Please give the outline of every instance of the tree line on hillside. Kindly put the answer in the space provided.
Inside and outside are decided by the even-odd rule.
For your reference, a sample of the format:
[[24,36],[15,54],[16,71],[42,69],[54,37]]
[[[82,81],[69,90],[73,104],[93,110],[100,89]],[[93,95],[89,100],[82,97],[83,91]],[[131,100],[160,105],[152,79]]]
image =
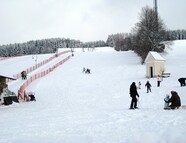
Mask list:
[[[107,39],[106,44],[111,47],[114,47],[116,51],[121,51],[134,50],[134,47],[132,43],[134,43],[134,40],[135,36],[133,34],[129,33],[116,33],[118,34],[113,34],[109,35]],[[169,30],[167,31],[166,32],[166,33],[164,41],[182,40],[186,39],[186,30]]]
[[139,22],[135,24],[134,28],[133,28],[131,33],[120,33],[108,35],[106,42],[102,41],[82,42],[79,40],[75,40],[67,38],[55,38],[31,41],[23,43],[18,43],[0,46],[0,57],[4,57],[20,55],[25,54],[38,54],[53,53],[57,52],[57,48],[70,48],[71,50],[74,48],[82,48],[83,52],[85,48],[92,49],[96,47],[103,47],[108,46],[113,47],[117,51],[123,51],[132,50],[136,53],[141,57],[141,62],[143,63],[149,51],[163,52],[165,47],[165,40],[167,44],[171,44],[171,40],[177,40],[186,39],[186,30],[168,30],[160,17],[155,10],[147,6],[142,9],[142,10],[139,16]]
[[13,44],[5,45],[0,46],[0,56],[2,57],[6,57],[19,55],[28,54],[40,54],[53,53],[57,51],[57,48],[77,47],[81,47],[82,44],[83,43],[77,40],[73,40],[61,38],[52,38],[50,39],[46,39],[40,40],[30,41],[23,43],[17,43]]
[[67,38],[49,38],[51,39],[34,40],[36,41],[32,40],[24,43],[19,43],[4,45],[0,46],[0,57],[7,57],[19,55],[30,54],[40,54],[53,53],[57,52],[57,49],[60,48],[67,48],[71,49],[76,48],[86,48],[101,47],[106,46],[106,44],[105,42],[100,40],[101,41],[88,42],[84,43],[79,40],[75,40]]

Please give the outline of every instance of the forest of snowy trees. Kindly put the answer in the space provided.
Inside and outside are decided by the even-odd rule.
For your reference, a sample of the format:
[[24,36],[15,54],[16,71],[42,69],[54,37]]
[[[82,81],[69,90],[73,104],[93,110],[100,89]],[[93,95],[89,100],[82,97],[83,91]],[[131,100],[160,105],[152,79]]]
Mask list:
[[7,57],[19,55],[28,54],[39,54],[54,53],[59,48],[89,48],[98,47],[102,47],[106,46],[106,44],[105,42],[100,40],[101,41],[88,42],[84,43],[78,40],[74,40],[67,38],[53,38],[49,39],[45,39],[41,40],[30,41],[23,43],[19,43],[4,45],[0,46],[0,57]]
[[[115,49],[115,50],[120,51],[132,50],[135,48],[133,47],[134,41],[134,35],[133,35],[130,33],[116,33],[118,34],[113,34],[109,35],[107,40],[106,43],[108,46],[116,48]],[[165,41],[181,40],[186,39],[186,30],[168,30],[170,31],[166,31]]]

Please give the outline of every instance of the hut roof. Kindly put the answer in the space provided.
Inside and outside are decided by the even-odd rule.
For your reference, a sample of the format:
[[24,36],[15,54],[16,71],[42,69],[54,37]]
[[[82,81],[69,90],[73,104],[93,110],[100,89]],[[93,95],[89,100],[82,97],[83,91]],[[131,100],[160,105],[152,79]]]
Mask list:
[[154,51],[150,51],[147,56],[145,60],[145,62],[154,61],[165,61],[165,59],[158,53]]
[[2,75],[0,75],[0,78],[5,78],[13,80],[15,80],[17,79],[12,76]]

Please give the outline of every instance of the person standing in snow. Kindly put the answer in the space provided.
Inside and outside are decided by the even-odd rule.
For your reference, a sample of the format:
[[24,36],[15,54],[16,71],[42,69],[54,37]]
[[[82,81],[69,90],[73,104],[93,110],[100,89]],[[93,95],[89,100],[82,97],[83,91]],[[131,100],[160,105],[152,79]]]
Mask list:
[[172,103],[171,104],[169,107],[172,109],[179,108],[181,105],[181,101],[179,96],[176,91],[171,91],[171,95],[172,95],[170,99],[169,98],[168,103]]
[[22,71],[21,74],[22,80],[24,80],[24,71]]
[[186,78],[179,78],[178,81],[180,82],[180,86],[185,86],[185,82]]
[[149,81],[147,81],[145,85],[147,88],[147,94],[150,90],[151,93],[151,85]]
[[137,88],[135,82],[133,82],[130,86],[130,97],[132,98],[131,102],[130,109],[137,109],[138,108],[137,105],[137,97],[136,96],[140,97],[139,96],[139,95],[137,91]]
[[87,68],[85,72],[85,73],[90,74],[90,69]]
[[27,79],[27,75],[26,71],[23,71],[23,75],[25,80]]
[[139,80],[138,84],[138,88],[141,89],[141,82]]
[[83,69],[82,73],[85,73],[86,69],[84,66]]
[[165,101],[164,105],[164,109],[169,109],[169,102],[168,102],[170,98],[170,97],[167,93],[165,98],[164,99],[164,103]]
[[159,74],[157,77],[157,87],[161,86],[160,85],[161,80],[162,80]]

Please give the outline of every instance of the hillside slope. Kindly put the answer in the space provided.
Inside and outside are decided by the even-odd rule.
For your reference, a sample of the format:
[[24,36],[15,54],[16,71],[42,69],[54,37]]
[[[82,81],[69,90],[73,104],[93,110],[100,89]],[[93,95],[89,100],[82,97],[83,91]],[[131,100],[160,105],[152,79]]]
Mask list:
[[[0,143],[6,143],[10,142],[19,143],[41,143],[39,142],[48,143],[54,142],[57,143],[143,143],[173,143],[177,142],[182,143],[186,143],[186,138],[183,136],[186,130],[186,110],[165,111],[163,108],[165,94],[170,94],[170,90],[176,90],[180,96],[183,104],[186,104],[185,87],[180,87],[177,79],[181,76],[185,76],[185,68],[184,64],[186,59],[184,45],[186,45],[186,41],[175,41],[175,44],[163,55],[166,60],[166,69],[171,73],[171,77],[164,79],[160,87],[156,87],[156,78],[149,79],[145,78],[145,65],[141,65],[139,58],[132,51],[122,52],[116,52],[111,48],[97,49],[93,52],[84,52],[76,50],[73,57],[66,63],[55,70],[47,76],[35,81],[27,90],[36,92],[36,102],[32,102],[17,104],[5,107],[0,107],[0,112],[3,117],[0,120],[1,132]],[[138,104],[140,110],[128,110],[131,99],[129,95],[129,87],[132,82],[138,83],[140,80],[142,84],[142,89],[138,90],[140,96]],[[147,94],[145,84],[147,80],[152,84],[152,93]],[[83,67],[91,68],[91,74],[86,74],[82,73]]]

